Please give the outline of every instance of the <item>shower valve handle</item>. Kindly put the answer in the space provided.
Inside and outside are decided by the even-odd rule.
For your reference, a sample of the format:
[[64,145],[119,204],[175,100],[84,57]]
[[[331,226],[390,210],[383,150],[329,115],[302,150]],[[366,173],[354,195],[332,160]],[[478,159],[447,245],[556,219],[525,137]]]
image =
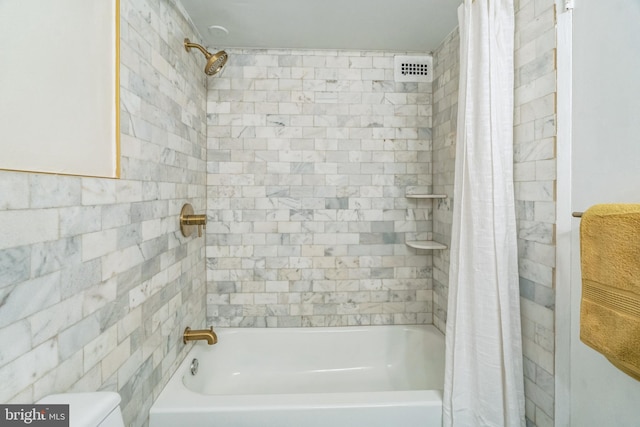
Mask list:
[[198,237],[202,237],[202,229],[205,228],[206,229],[207,218],[205,214],[194,214],[193,207],[189,204],[185,204],[182,209],[180,217],[180,227],[182,234],[186,237],[190,236],[193,232],[195,227],[197,226],[198,233]]

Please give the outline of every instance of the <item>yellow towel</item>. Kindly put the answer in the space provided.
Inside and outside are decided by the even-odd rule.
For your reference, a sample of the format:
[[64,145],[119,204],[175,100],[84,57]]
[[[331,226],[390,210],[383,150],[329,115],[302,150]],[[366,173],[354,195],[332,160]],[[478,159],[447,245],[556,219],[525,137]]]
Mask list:
[[581,246],[582,294],[580,321],[580,337],[583,342],[604,355],[619,369],[640,381],[640,204],[611,204],[593,206],[582,215],[580,230]]

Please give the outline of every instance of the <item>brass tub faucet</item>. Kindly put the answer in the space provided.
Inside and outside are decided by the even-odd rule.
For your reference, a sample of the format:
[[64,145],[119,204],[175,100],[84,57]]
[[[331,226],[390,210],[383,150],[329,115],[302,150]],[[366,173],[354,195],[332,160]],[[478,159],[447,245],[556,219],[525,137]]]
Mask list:
[[196,330],[192,330],[189,326],[184,330],[183,337],[183,342],[185,345],[189,341],[206,340],[209,345],[216,344],[218,340],[217,336],[212,327],[210,329]]

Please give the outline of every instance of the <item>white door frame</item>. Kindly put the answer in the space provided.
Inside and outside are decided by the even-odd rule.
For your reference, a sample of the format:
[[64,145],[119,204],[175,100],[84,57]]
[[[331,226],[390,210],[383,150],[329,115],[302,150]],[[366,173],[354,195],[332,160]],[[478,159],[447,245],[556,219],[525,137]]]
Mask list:
[[571,268],[572,264],[571,241],[572,224],[571,189],[572,169],[571,165],[572,129],[572,37],[573,1],[556,0],[557,16],[557,110],[556,171],[556,286],[555,317],[556,336],[555,347],[555,427],[567,427],[571,425],[571,372],[570,368],[571,346]]

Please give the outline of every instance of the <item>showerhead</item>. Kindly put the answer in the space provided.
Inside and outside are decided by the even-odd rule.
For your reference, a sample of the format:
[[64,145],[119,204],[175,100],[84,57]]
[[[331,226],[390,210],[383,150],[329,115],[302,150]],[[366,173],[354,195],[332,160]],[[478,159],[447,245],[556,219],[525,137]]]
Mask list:
[[224,51],[220,51],[208,58],[207,63],[204,70],[207,75],[212,76],[216,74],[222,70],[227,61],[228,57],[227,53]]
[[188,52],[194,47],[200,50],[204,54],[207,59],[207,63],[204,69],[205,74],[212,76],[218,73],[223,68],[227,61],[228,57],[227,53],[224,51],[220,51],[214,54],[212,54],[206,50],[203,46],[195,43],[191,43],[187,37],[184,41],[184,46],[186,51]]

